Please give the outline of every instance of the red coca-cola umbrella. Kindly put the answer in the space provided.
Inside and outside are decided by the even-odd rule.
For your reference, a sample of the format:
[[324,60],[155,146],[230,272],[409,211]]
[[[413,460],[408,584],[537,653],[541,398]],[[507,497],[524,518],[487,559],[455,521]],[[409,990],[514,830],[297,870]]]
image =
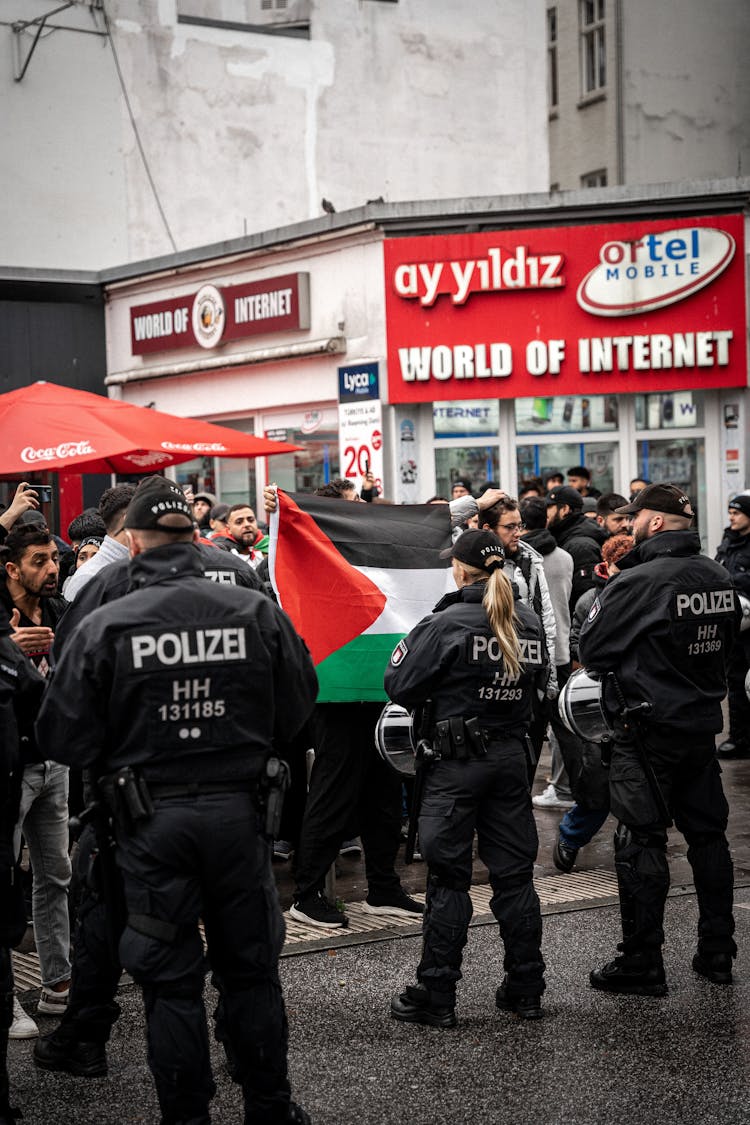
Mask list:
[[249,458],[295,452],[300,446],[257,437],[219,425],[190,418],[184,418],[48,382],[40,382],[0,395],[0,476],[23,476],[44,470],[131,474],[156,472],[199,456]]

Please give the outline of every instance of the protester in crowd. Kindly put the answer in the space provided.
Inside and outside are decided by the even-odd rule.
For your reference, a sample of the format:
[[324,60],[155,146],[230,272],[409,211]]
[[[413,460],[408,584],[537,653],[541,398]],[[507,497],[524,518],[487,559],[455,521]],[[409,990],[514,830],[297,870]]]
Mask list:
[[698,946],[691,965],[698,974],[715,983],[731,983],[734,956],[733,869],[726,836],[728,810],[713,742],[723,725],[722,701],[726,694],[725,660],[737,633],[741,612],[729,575],[719,564],[701,555],[699,534],[690,528],[695,513],[687,495],[674,483],[648,485],[622,513],[631,516],[635,548],[619,561],[621,573],[596,598],[580,635],[579,656],[589,671],[606,675],[606,703],[618,713],[609,775],[611,808],[619,823],[614,841],[622,926],[621,955],[589,975],[594,989],[659,997],[667,992],[662,953],[664,909],[670,882],[666,852],[668,827],[673,820],[685,837],[698,903]]
[[531,716],[531,697],[548,676],[541,627],[536,615],[518,600],[504,572],[503,547],[494,532],[466,531],[449,549],[457,590],[441,599],[434,612],[419,623],[395,649],[385,675],[385,689],[390,699],[411,710],[432,700],[432,728],[425,737],[439,759],[418,768],[425,771],[419,821],[420,850],[428,866],[427,899],[417,980],[391,999],[391,1013],[398,1021],[446,1028],[456,1026],[456,993],[472,910],[470,895],[473,839],[477,831],[479,855],[488,868],[493,894],[491,903],[505,947],[505,978],[496,992],[496,1006],[526,1019],[540,1018],[545,966],[541,952],[542,922],[538,897],[532,879],[538,843],[529,801],[528,760],[523,741]]
[[584,497],[592,497],[597,499],[602,493],[591,485],[591,473],[587,466],[573,466],[567,470],[567,485],[576,489]]
[[[311,720],[315,756],[296,856],[294,900],[289,914],[299,921],[325,929],[348,927],[348,916],[329,901],[324,892],[326,877],[343,843],[358,829],[364,853],[368,893],[362,910],[375,915],[402,917],[420,917],[424,907],[404,892],[394,865],[401,841],[401,784],[395,773],[383,762],[375,748],[374,730],[383,708],[381,702],[317,703]],[[271,514],[277,507],[275,485],[264,489],[264,510]],[[316,495],[342,500],[341,490],[328,484],[316,490]]]
[[219,535],[226,535],[227,531],[227,525],[226,518],[229,511],[230,505],[226,503],[221,502],[214,505],[211,509],[209,515],[209,530],[202,533],[207,539],[212,539]]
[[22,890],[20,861],[15,839],[15,832],[19,811],[22,771],[20,728],[27,729],[35,716],[41,699],[43,679],[30,661],[10,638],[11,623],[0,616],[0,1125],[11,1125],[21,1114],[10,1106],[9,1078],[7,1068],[7,1050],[9,1033],[15,1023],[17,1034],[27,1022],[28,1034],[35,1034],[36,1024],[26,1013],[15,996],[11,950],[22,941],[26,928],[26,913]]
[[[553,850],[553,861],[558,870],[568,873],[575,866],[580,849],[590,842],[603,825],[609,813],[609,775],[602,761],[602,745],[581,739],[580,744],[580,760],[576,759],[571,763],[572,775],[572,790],[575,800],[559,825],[558,838]],[[582,595],[576,604],[570,630],[570,650],[574,669],[580,667],[578,643],[581,629],[587,618],[595,599],[605,584],[619,573],[617,562],[634,547],[634,539],[628,534],[610,536],[602,547],[603,560],[595,569],[596,585]]]
[[70,522],[67,529],[67,538],[72,550],[72,555],[61,557],[60,564],[59,584],[64,593],[67,580],[74,572],[78,564],[78,550],[82,540],[92,536],[102,540],[106,535],[106,528],[96,506],[85,509]]
[[594,568],[601,559],[600,539],[601,533],[595,521],[588,520],[582,513],[583,499],[578,490],[569,486],[563,486],[550,492],[546,498],[548,527],[559,546],[568,551],[573,559],[574,567],[570,607],[572,611],[579,596],[594,584]]
[[[569,634],[570,630],[570,615],[569,602],[572,584],[573,561],[569,553],[558,547],[554,538],[546,526],[546,504],[541,498],[531,498],[521,504],[521,516],[525,529],[523,533],[524,542],[538,551],[541,556],[556,624],[555,654],[556,673],[558,685],[565,682],[570,668]],[[551,730],[549,734],[550,748],[552,753],[550,780],[542,793],[533,797],[533,804],[539,807],[568,807],[572,800],[565,766],[555,732]],[[547,733],[547,720],[555,715],[555,703],[543,714],[541,724],[532,724],[531,735],[541,753],[541,742]]]
[[621,534],[627,531],[628,517],[618,513],[617,509],[626,506],[628,502],[625,497],[613,492],[601,494],[596,503],[596,521],[603,533],[603,541],[608,537]]
[[596,520],[597,510],[597,500],[592,496],[583,497],[582,512],[589,520]]
[[[743,630],[739,634],[730,653],[727,667],[729,731],[728,736],[716,747],[719,759],[750,758],[750,705],[745,690],[745,680],[750,664],[750,630]],[[714,558],[727,570],[738,593],[750,599],[750,495],[741,494],[734,497],[728,504],[729,525]]]
[[546,490],[540,476],[521,480],[519,487],[519,501],[522,503],[525,499],[537,497],[542,499],[546,494]]
[[209,492],[203,491],[194,494],[192,504],[192,509],[195,520],[202,535],[207,536],[210,530],[211,509],[217,504],[217,497]]
[[259,566],[268,552],[269,538],[259,528],[255,512],[248,503],[240,502],[229,507],[225,517],[227,526],[225,534],[214,536],[213,541],[215,545],[238,556],[255,568]]
[[40,510],[39,496],[34,487],[26,482],[21,482],[17,487],[12,501],[0,514],[0,544],[4,543],[10,531],[21,516],[30,511],[36,511]]
[[[242,1085],[246,1121],[307,1123],[310,1118],[291,1101],[287,1069],[287,1026],[277,965],[285,931],[270,868],[269,830],[284,776],[275,753],[297,734],[312,707],[317,684],[310,656],[285,615],[266,598],[254,592],[205,581],[195,547],[192,509],[177,489],[158,479],[142,483],[125,516],[133,592],[95,611],[72,633],[40,712],[37,728],[40,744],[58,744],[56,755],[70,764],[91,770],[114,821],[118,864],[123,874],[127,920],[120,946],[124,966],[143,990],[148,1032],[148,1056],[164,1122],[207,1122],[214,1092],[203,989],[206,966],[198,920],[203,920],[213,981],[220,998],[215,1032],[226,1049],[232,1077]],[[195,652],[209,647],[215,656],[196,680]],[[162,650],[165,634],[174,639]]]
[[451,499],[457,499],[464,496],[469,496],[473,495],[473,484],[469,478],[457,478],[453,483],[451,489]]
[[[33,875],[32,908],[35,942],[40,965],[42,992],[36,1011],[44,1015],[61,1015],[67,1003],[70,977],[70,932],[68,910],[68,888],[72,874],[68,852],[68,769],[53,758],[58,746],[40,747],[34,735],[32,715],[27,714],[20,728],[23,770],[19,814],[14,840],[16,855],[20,850],[22,832],[28,848]],[[49,676],[52,644],[56,626],[67,604],[58,594],[58,550],[48,531],[36,525],[14,525],[2,551],[3,568],[0,595],[5,620],[10,622],[12,640],[31,660],[42,677]],[[18,1006],[9,1034],[11,1038],[28,1038],[38,1034],[35,1022]]]
[[554,489],[561,487],[566,483],[562,473],[558,471],[553,471],[555,472],[548,473],[544,479],[544,484],[546,492],[548,493]]
[[633,502],[640,491],[652,483],[648,478],[633,478],[630,482],[630,502]]
[[75,571],[66,587],[65,596],[69,602],[73,602],[85,585],[101,570],[114,561],[128,557],[124,528],[124,516],[135,490],[135,484],[122,482],[104,491],[99,501],[98,510],[107,531],[98,553],[87,565]]

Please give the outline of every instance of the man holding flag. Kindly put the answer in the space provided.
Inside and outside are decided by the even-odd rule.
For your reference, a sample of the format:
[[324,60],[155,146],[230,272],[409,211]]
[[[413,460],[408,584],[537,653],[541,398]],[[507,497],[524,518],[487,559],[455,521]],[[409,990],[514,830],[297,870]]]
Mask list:
[[450,544],[450,515],[444,507],[346,504],[329,497],[290,495],[265,489],[265,510],[271,512],[269,570],[276,596],[309,646],[321,685],[313,719],[315,759],[297,856],[295,899],[290,914],[297,919],[326,929],[347,926],[348,918],[326,899],[323,891],[326,875],[336,858],[342,840],[358,833],[362,838],[368,887],[365,913],[420,917],[424,907],[404,892],[394,866],[401,838],[401,784],[375,752],[374,729],[384,703],[383,674],[393,647],[450,587],[450,572],[436,550]]

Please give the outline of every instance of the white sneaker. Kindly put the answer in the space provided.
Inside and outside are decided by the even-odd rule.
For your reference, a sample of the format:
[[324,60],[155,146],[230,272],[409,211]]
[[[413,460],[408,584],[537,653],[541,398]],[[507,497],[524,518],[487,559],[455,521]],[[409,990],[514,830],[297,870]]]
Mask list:
[[37,1013],[44,1015],[61,1017],[67,1008],[69,996],[69,987],[61,992],[56,992],[43,987],[41,991],[41,996],[37,1008]]
[[535,807],[544,808],[562,808],[566,809],[571,808],[575,805],[574,799],[567,799],[559,797],[553,784],[549,784],[543,793],[532,798],[532,803]]
[[9,1039],[28,1039],[36,1037],[40,1034],[37,1026],[33,1019],[26,1013],[17,997],[13,997],[13,1021],[9,1029],[8,1034]]

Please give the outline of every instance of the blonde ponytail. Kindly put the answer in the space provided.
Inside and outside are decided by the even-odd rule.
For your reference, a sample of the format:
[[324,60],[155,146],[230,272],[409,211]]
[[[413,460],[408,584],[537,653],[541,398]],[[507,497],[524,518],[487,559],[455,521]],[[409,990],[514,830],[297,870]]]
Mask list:
[[503,658],[505,670],[509,678],[514,679],[520,675],[521,650],[516,631],[518,621],[515,611],[515,605],[512,584],[499,565],[492,572],[487,582],[483,598],[483,605],[486,611],[490,626],[498,642]]

